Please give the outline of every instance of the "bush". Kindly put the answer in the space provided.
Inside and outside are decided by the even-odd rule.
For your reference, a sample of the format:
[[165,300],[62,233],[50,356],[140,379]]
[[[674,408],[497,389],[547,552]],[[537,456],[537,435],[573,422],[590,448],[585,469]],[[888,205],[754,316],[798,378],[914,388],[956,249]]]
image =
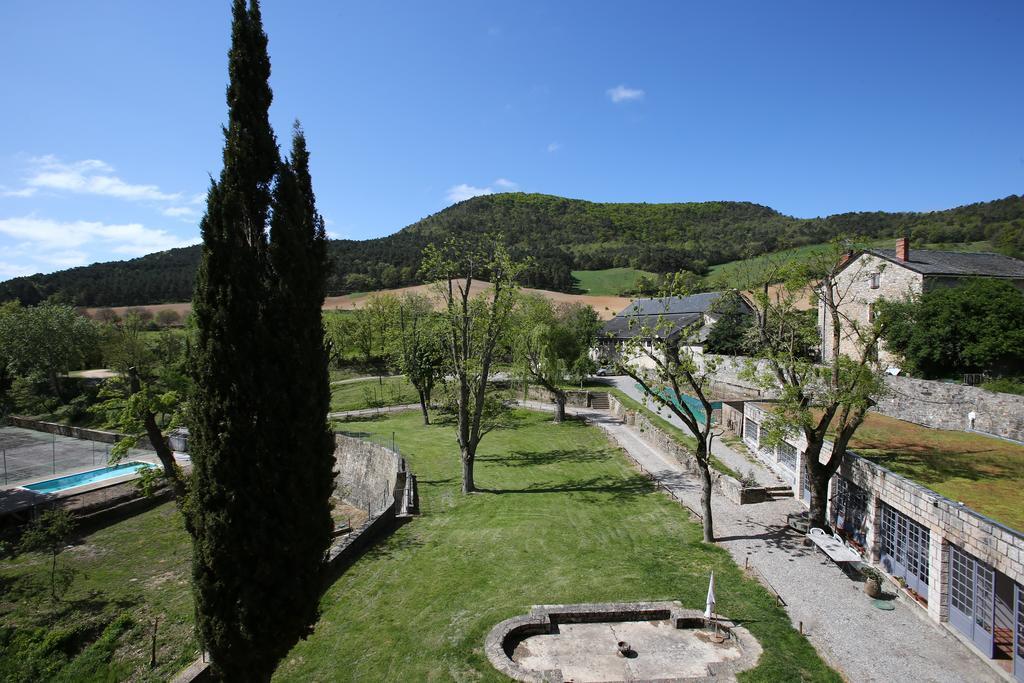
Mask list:
[[1024,380],[1017,378],[1000,378],[984,382],[981,386],[982,388],[992,392],[1015,394],[1020,395],[1024,395]]

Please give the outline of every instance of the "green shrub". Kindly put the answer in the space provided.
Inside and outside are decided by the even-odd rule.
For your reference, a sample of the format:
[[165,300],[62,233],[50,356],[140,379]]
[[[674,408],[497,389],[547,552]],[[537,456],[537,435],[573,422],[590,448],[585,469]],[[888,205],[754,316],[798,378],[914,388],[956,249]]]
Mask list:
[[1024,395],[1024,381],[1018,378],[999,378],[985,382],[981,386],[982,388],[994,392]]

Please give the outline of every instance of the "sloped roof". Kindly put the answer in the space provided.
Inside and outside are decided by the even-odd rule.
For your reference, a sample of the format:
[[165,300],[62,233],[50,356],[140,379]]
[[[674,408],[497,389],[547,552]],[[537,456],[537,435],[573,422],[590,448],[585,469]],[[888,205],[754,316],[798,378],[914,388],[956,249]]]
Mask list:
[[1024,279],[1024,261],[999,254],[983,252],[958,252],[917,249],[911,249],[909,253],[910,259],[905,262],[897,258],[895,249],[872,249],[867,252],[923,275],[966,277],[976,276],[1018,279]]
[[[704,314],[709,312],[727,292],[709,292],[682,297],[669,297],[636,299],[603,326],[603,336],[614,339],[628,339],[637,335],[643,327],[661,326],[660,335],[666,338],[670,338],[679,334],[685,329],[703,320]],[[704,326],[695,336],[694,341],[704,341],[711,326]]]

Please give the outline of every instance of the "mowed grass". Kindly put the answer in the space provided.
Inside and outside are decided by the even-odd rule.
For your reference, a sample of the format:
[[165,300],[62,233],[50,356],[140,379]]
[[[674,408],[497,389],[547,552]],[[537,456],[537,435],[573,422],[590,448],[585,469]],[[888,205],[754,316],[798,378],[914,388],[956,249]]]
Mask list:
[[331,385],[331,401],[330,410],[335,412],[414,403],[418,401],[418,396],[414,387],[404,376],[392,376],[380,378],[374,378]]
[[859,454],[893,471],[920,483],[948,498],[962,502],[977,511],[1015,529],[1024,530],[1024,504],[1020,495],[1024,487],[1024,446],[971,433],[933,429],[872,413],[855,434],[850,447]]
[[418,480],[422,515],[370,549],[329,587],[322,601],[323,615],[309,639],[299,644],[281,665],[275,678],[282,681],[503,681],[482,652],[486,634],[498,621],[527,612],[533,604],[633,600],[679,599],[688,607],[703,609],[709,574],[714,570],[719,612],[744,622],[766,648],[759,667],[741,677],[750,681],[840,680],[790,624],[787,615],[761,586],[746,578],[723,549],[700,542],[700,527],[689,520],[687,512],[653,487],[597,429],[573,422],[553,426],[548,415],[519,411],[512,425],[486,435],[477,460],[477,483],[484,491],[467,497],[460,493],[460,467],[452,425],[423,426],[415,411],[373,421],[344,423],[345,431],[391,436],[392,431]]
[[[50,556],[33,553],[0,562],[0,681],[166,681],[199,655],[193,636],[193,604],[189,584],[191,545],[174,502],[165,504],[89,534],[75,538],[72,547],[59,555],[58,566],[72,574],[71,585],[57,603],[50,599]],[[157,619],[157,667],[149,668],[153,621]]]
[[577,288],[584,293],[597,296],[616,296],[633,288],[638,278],[642,276],[657,277],[653,273],[632,268],[625,267],[600,270],[586,270],[572,271],[572,275],[577,281]]

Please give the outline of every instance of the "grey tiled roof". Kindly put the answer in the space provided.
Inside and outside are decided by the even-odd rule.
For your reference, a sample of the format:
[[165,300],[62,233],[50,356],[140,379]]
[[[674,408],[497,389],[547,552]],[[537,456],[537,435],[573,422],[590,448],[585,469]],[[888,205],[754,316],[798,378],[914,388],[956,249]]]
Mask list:
[[918,249],[911,249],[908,262],[897,259],[895,249],[872,249],[868,252],[924,275],[945,275],[962,277],[981,276],[1024,279],[1024,261],[993,253],[954,252]]
[[[603,336],[616,339],[627,339],[637,335],[642,327],[652,328],[660,325],[659,336],[670,338],[703,319],[703,315],[711,310],[726,292],[710,292],[681,297],[643,298],[635,300],[604,325]],[[703,328],[695,337],[694,341],[700,341],[707,336],[707,328]]]

